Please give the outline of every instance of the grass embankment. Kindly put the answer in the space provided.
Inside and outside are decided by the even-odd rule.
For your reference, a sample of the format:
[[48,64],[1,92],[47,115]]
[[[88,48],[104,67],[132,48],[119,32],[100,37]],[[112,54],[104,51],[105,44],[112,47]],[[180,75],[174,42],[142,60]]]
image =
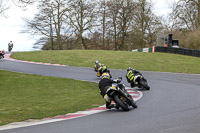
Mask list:
[[12,122],[21,121],[29,119],[39,119],[74,112],[91,108],[104,104],[104,100],[102,98],[99,93],[98,87],[96,83],[91,83],[69,79],[48,77],[16,73],[14,72],[9,72],[0,70],[0,125],[7,124]]
[[184,73],[193,73],[200,74],[200,58],[196,57],[187,56],[174,54],[162,53],[148,53],[136,52],[118,51],[114,51],[92,50],[64,50],[62,51],[43,51],[29,52],[15,53],[10,57],[16,57],[18,59],[33,61],[39,62],[43,62],[59,64],[63,64],[71,66],[89,67],[93,67],[95,62],[93,61],[98,60],[106,65],[110,68],[121,69],[125,69],[129,66],[131,66],[136,69],[140,70],[149,71],[169,72]]

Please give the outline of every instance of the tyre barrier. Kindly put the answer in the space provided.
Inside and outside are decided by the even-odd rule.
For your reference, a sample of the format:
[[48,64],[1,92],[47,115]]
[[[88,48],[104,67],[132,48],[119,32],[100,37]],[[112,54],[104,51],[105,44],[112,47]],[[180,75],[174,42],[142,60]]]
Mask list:
[[178,54],[191,56],[198,57],[200,57],[200,50],[191,49],[183,48],[176,48],[170,47],[156,46],[155,48],[155,52],[159,52],[170,53]]

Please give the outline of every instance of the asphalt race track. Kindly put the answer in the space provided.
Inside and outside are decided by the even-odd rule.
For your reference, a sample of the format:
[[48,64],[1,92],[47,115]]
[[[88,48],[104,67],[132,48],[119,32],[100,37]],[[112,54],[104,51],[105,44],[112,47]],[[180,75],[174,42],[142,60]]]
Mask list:
[[[106,111],[99,113],[78,118],[56,122],[21,128],[0,131],[0,133],[200,133],[200,75],[186,74],[160,73],[162,72],[141,72],[146,77],[151,88],[151,91],[143,91],[143,97],[137,102],[138,108],[131,110],[128,112],[113,110]],[[91,68],[65,67],[67,66],[52,66],[35,64],[10,61],[4,59],[0,61],[0,69],[18,72],[41,75],[57,77],[61,77],[82,80],[94,82],[98,82],[98,78],[96,77],[96,73],[94,72],[91,63]],[[129,86],[126,81],[124,75],[125,77],[126,70],[115,70],[111,69],[111,73],[114,79],[120,76],[123,76],[123,83]]]

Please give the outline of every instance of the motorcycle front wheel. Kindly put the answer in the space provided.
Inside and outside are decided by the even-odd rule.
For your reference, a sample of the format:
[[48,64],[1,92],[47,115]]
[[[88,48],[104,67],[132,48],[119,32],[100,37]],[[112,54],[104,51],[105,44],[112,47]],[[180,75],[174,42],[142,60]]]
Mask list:
[[124,111],[129,111],[129,110],[128,106],[119,99],[118,95],[115,95],[113,99],[117,105],[121,107]]

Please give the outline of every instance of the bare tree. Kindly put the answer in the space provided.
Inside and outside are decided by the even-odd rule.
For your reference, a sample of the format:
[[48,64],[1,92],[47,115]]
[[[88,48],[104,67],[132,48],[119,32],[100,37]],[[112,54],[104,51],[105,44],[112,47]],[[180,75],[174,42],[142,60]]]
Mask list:
[[102,0],[101,12],[98,16],[102,18],[101,21],[102,22],[100,26],[102,29],[103,37],[103,44],[105,44],[104,39],[105,36],[109,38],[109,43],[113,43],[115,51],[116,50],[126,50],[132,48],[134,44],[135,46],[136,47],[144,47],[148,44],[150,47],[156,40],[156,32],[160,30],[161,30],[162,25],[158,18],[152,11],[151,3],[147,2],[147,0],[133,1],[135,0],[107,0],[105,3],[105,0]]
[[28,5],[32,4],[36,1],[34,0],[1,0],[0,3],[0,14],[2,14],[7,10],[9,9],[9,4],[10,2],[14,4],[19,7],[23,8],[27,6]]
[[160,20],[152,11],[152,4],[146,0],[140,0],[137,4],[137,8],[135,11],[134,20],[132,26],[132,34],[133,38],[132,39],[134,43],[133,45],[135,45],[134,47],[136,48],[141,47],[139,48],[143,48],[147,46],[151,46],[156,40],[156,33],[162,28],[162,24]]
[[132,0],[109,0],[107,5],[109,9],[109,17],[108,19],[110,32],[112,37],[113,37],[114,43],[114,49],[117,50],[126,50],[128,47],[128,38],[130,34],[129,33],[131,29],[131,25],[133,20],[134,13],[136,5],[136,2]]
[[[25,20],[27,24],[27,28],[25,32],[28,32],[34,35],[37,34],[42,35],[48,38],[52,50],[54,49],[58,49],[60,50],[64,48],[62,48],[61,35],[61,31],[64,35],[64,23],[63,25],[64,20],[64,16],[67,10],[67,9],[65,6],[66,4],[64,0],[41,0],[38,6],[39,12],[40,13],[36,14],[33,20],[25,19],[23,20]],[[54,46],[55,40],[56,42],[57,48]]]
[[[40,4],[38,7],[40,13],[36,14],[33,20],[25,19],[28,27],[26,31],[34,34],[38,34],[42,35],[41,41],[44,42],[47,40],[47,43],[45,43],[45,49],[63,49],[67,48],[71,49],[74,48],[89,49],[93,48],[104,49],[127,50],[132,48],[150,46],[155,42],[155,38],[156,34],[160,29],[161,24],[158,17],[152,12],[151,5],[147,0],[142,0],[138,1],[132,0],[99,0],[99,4],[96,4],[96,1],[84,0],[40,0]],[[68,37],[72,34],[71,38]],[[40,45],[40,42],[36,43]],[[70,41],[66,41],[66,39]]]
[[173,3],[171,15],[170,13],[170,18],[172,25],[170,31],[172,34],[173,32],[173,36],[179,39],[180,46],[188,48],[197,49],[199,49],[200,47],[199,39],[200,31],[199,33],[200,27],[200,0],[178,0],[178,1]]
[[0,1],[0,12],[1,16],[8,8],[9,10],[9,6],[8,6],[3,2],[5,1]]
[[67,8],[65,5],[66,5],[66,1],[64,0],[53,0],[55,1],[51,2],[51,9],[53,21],[55,30],[56,30],[57,40],[58,49],[60,50],[62,49],[61,38],[61,32],[64,20],[64,18],[65,14],[68,9]]
[[173,13],[172,11],[171,15],[174,25],[178,26],[180,28],[186,28],[190,30],[194,30],[199,28],[200,26],[200,0],[180,0],[176,3],[174,3],[173,9]]
[[[43,40],[43,41],[37,41],[36,45],[37,44],[40,44],[40,42],[43,42],[49,38],[49,41],[51,45],[51,48],[53,51],[54,47],[54,43],[53,28],[53,24],[52,13],[48,6],[50,2],[50,0],[43,0],[45,1],[41,1],[38,6],[39,12],[38,14],[35,14],[35,16],[32,20],[25,18],[24,19],[25,23],[26,22],[27,29],[23,32],[27,32],[33,35],[41,35],[46,37],[42,37],[40,40]],[[46,39],[44,38],[48,38],[47,39]]]
[[134,27],[134,31],[136,31],[135,34],[136,32],[136,37],[140,38],[139,40],[141,41],[137,44],[140,44],[140,47],[145,47],[145,42],[147,42],[147,40],[145,40],[145,36],[147,35],[145,35],[147,31],[147,26],[148,26],[147,24],[149,20],[149,14],[151,11],[151,9],[150,4],[149,6],[146,0],[143,0],[139,1],[137,8],[137,10],[135,16],[135,24],[133,25]]
[[100,25],[99,23],[100,27],[99,25],[100,29],[99,27],[100,31],[101,35],[102,33],[102,46],[104,50],[106,46],[105,45],[105,40],[107,24],[106,23],[108,15],[107,16],[108,11],[107,4],[107,0],[100,0],[99,4],[100,2],[100,8],[98,14],[100,21]]
[[118,26],[118,21],[117,21],[119,14],[120,4],[119,6],[120,0],[109,0],[107,6],[108,4],[109,12],[109,21],[108,19],[109,24],[109,28],[112,38],[113,36],[114,42],[114,46],[115,50],[118,50],[119,41],[118,39],[119,35],[118,37],[119,33]]
[[79,44],[81,49],[87,49],[87,46],[84,40],[83,34],[88,32],[92,32],[92,28],[96,25],[95,20],[96,22],[96,12],[94,0],[93,2],[89,0],[70,0],[68,4],[69,6],[69,10],[70,10],[68,14],[67,13],[67,17],[69,20],[70,21],[66,20],[68,23],[73,29],[73,31],[77,37],[78,44]]
[[16,5],[20,7],[26,7],[26,6],[34,3],[36,1],[34,0],[9,0],[12,2]]
[[126,46],[128,42],[128,36],[129,38],[128,32],[130,32],[131,28],[132,27],[130,27],[133,20],[134,12],[136,7],[136,3],[131,0],[123,0],[120,2],[119,19],[119,27],[120,41],[121,39],[119,47],[120,50],[125,50],[127,49]]

